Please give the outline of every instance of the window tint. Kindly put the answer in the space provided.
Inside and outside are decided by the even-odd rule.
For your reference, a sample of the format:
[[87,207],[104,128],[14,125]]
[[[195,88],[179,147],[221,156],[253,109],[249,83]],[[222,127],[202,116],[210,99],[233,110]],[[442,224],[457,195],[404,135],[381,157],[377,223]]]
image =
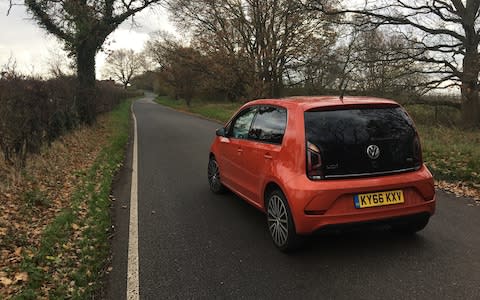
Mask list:
[[281,144],[285,130],[286,126],[287,118],[287,113],[285,109],[277,107],[265,106],[261,106],[258,110],[257,114],[249,134],[249,138],[260,141],[277,144]]
[[[305,125],[307,141],[314,144],[320,149],[325,176],[339,176],[353,174],[361,174],[387,172],[417,168],[421,163],[415,143],[416,133],[413,123],[404,110],[399,107],[387,107],[383,108],[366,108],[325,111],[309,111],[305,113]],[[373,159],[368,156],[367,149],[371,145],[378,146],[380,153],[378,158]]]
[[400,140],[404,138],[409,138],[415,135],[415,130],[412,122],[404,110],[399,107],[393,108],[383,108],[351,109],[314,112],[305,112],[307,139],[320,143],[352,145],[380,140]]
[[236,118],[231,125],[230,136],[234,138],[243,139],[247,139],[249,131],[251,124],[256,112],[256,108],[251,108],[246,109],[239,113],[239,114]]

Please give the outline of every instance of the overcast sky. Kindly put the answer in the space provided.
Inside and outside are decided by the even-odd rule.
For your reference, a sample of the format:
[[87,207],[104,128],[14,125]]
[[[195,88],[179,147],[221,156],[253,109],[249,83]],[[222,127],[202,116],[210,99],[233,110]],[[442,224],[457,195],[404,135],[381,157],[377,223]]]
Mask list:
[[[24,6],[14,6],[7,17],[8,0],[0,0],[0,28],[2,28],[0,36],[0,68],[7,63],[10,57],[14,58],[17,64],[17,70],[23,73],[41,75],[45,73],[48,68],[48,62],[58,57],[63,58],[65,54],[62,49],[62,44],[54,37],[48,34],[35,23],[27,13]],[[137,26],[132,26],[131,20],[126,21],[114,32],[109,37],[107,41],[107,50],[112,50],[120,48],[128,48],[137,51],[141,50],[150,33],[160,30],[165,30],[174,33],[174,28],[168,20],[167,14],[160,8],[148,9],[136,15],[135,20]],[[101,73],[105,58],[105,54],[101,52],[97,56],[97,77],[101,79]]]

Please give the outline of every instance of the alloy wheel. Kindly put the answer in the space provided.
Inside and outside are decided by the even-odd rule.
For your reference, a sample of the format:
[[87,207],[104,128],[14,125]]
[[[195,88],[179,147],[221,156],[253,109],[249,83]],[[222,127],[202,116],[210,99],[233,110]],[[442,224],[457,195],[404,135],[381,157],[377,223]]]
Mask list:
[[268,205],[267,211],[268,215],[268,226],[272,237],[276,245],[281,247],[287,242],[288,236],[288,212],[286,207],[284,203],[280,197],[274,194],[269,200]]
[[220,174],[218,165],[215,159],[213,158],[209,160],[208,169],[208,177],[210,188],[212,191],[217,192],[221,190]]

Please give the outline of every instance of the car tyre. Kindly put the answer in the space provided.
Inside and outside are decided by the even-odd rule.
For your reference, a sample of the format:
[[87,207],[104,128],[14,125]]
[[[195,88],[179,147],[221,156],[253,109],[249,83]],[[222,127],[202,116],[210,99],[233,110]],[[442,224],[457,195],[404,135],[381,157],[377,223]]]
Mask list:
[[282,191],[277,189],[269,193],[267,197],[266,206],[267,224],[270,235],[276,247],[283,252],[290,252],[299,248],[301,244],[301,237],[296,233],[295,226],[289,206],[286,198]]
[[414,234],[424,229],[427,225],[429,221],[429,217],[424,217],[426,218],[422,218],[406,223],[392,224],[391,226],[391,230],[396,233],[403,234]]
[[208,176],[209,186],[211,191],[216,194],[220,194],[224,192],[225,191],[225,187],[224,186],[221,182],[220,171],[219,166],[214,156],[211,156],[209,160],[208,167]]

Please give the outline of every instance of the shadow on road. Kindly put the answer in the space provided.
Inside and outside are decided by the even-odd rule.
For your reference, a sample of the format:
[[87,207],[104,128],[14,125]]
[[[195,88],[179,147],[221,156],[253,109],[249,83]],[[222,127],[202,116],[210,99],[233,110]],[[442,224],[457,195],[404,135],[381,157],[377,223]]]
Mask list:
[[[417,252],[422,250],[427,250],[432,246],[428,239],[428,226],[424,231],[411,235],[398,234],[391,232],[387,226],[369,226],[371,227],[353,228],[344,230],[328,231],[320,231],[316,233],[305,237],[303,245],[300,249],[287,255],[293,259],[306,259],[312,261],[315,257],[324,259],[328,258],[349,259],[361,258],[363,256],[368,256],[375,257],[387,255],[392,256],[400,256],[409,252]],[[238,222],[237,226],[246,226],[256,228],[256,234],[250,236],[254,243],[265,243],[271,248],[276,250],[269,236],[264,213],[253,207],[231,192],[227,192],[226,194],[218,196],[211,196],[210,199],[218,205],[217,201],[224,202],[219,206],[225,209],[223,213],[232,214],[230,217],[231,222]]]

